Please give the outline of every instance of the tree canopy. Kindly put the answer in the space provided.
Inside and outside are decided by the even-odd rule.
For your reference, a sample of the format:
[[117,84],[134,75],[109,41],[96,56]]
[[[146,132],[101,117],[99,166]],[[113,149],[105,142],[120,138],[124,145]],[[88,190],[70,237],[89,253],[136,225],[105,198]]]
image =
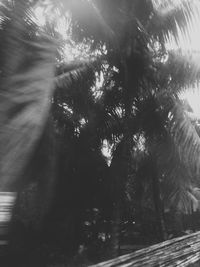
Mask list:
[[[1,1],[0,26],[0,101],[1,105],[0,130],[0,191],[17,191],[19,194],[14,214],[14,220],[30,228],[32,232],[42,233],[37,242],[58,248],[70,257],[79,249],[79,255],[85,255],[80,250],[80,244],[88,248],[88,256],[91,261],[99,261],[123,253],[122,248],[123,244],[134,245],[147,245],[181,234],[189,228],[194,228],[190,219],[199,216],[199,157],[200,149],[199,122],[191,116],[192,107],[181,99],[180,94],[198,84],[200,76],[199,68],[192,56],[182,49],[169,49],[170,43],[180,44],[180,38],[189,38],[189,29],[193,19],[197,14],[195,1],[181,1],[177,4],[170,1],[127,0],[123,1],[114,0],[38,1],[5,1]],[[29,204],[35,206],[30,213],[24,205],[26,196]]]

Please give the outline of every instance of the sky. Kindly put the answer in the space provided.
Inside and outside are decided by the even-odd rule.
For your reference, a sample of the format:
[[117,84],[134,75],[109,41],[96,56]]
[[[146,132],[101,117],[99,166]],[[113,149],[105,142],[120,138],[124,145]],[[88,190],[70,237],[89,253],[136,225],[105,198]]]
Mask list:
[[[181,49],[183,53],[187,55],[188,54],[195,65],[197,69],[200,69],[200,1],[194,1],[195,8],[194,12],[193,17],[188,24],[187,30],[185,35],[177,25],[178,31],[178,43],[176,42],[172,36],[166,42],[167,49],[172,50]],[[195,86],[190,88],[189,88],[179,96],[183,99],[187,99],[192,109],[195,116],[200,119],[200,85],[196,84]],[[179,0],[175,0],[174,2],[178,1],[179,2],[181,1]]]

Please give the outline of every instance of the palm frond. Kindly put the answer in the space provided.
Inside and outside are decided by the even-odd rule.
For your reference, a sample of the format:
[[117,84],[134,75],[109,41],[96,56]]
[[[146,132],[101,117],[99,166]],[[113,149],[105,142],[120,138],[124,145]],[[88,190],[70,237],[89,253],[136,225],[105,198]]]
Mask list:
[[185,88],[192,87],[199,83],[200,79],[200,68],[195,59],[189,54],[185,54],[180,51],[170,51],[168,55],[168,59],[164,65],[162,71],[163,71],[163,75],[168,76],[168,81],[166,85],[173,94],[173,92],[175,93],[184,90]]
[[50,99],[52,96],[54,87],[52,82],[54,75],[54,55],[55,47],[47,37],[39,40],[40,44],[32,47],[32,65],[22,74],[15,71],[12,76],[3,80],[3,84],[1,87],[1,97],[0,99],[1,103],[0,136],[1,141],[0,145],[1,149],[0,158],[0,167],[1,179],[0,186],[2,190],[13,186],[17,180],[23,173],[23,171],[33,152],[35,144],[41,135],[49,112],[50,104]]
[[200,138],[196,131],[196,130],[191,121],[187,115],[184,111],[181,105],[177,103],[174,107],[172,111],[172,118],[170,122],[170,132],[175,144],[178,148],[179,149],[179,153],[183,161],[190,169],[194,174],[198,175],[200,170],[199,169],[199,164],[200,142]]
[[65,64],[64,66],[59,69],[57,67],[57,73],[55,79],[55,83],[58,88],[70,88],[70,87],[73,83],[77,81],[81,78],[87,77],[89,72],[95,72],[95,68],[98,63],[99,59],[94,60],[85,61],[77,62],[73,62],[69,64]]
[[195,195],[193,191],[190,188],[181,186],[175,190],[170,194],[166,200],[167,205],[168,207],[172,206],[177,209],[176,210],[185,214],[191,214],[199,209],[199,201],[197,197]]
[[189,24],[192,19],[192,18],[196,11],[195,8],[194,1],[183,0],[177,1],[173,1],[169,0],[165,1],[159,1],[153,0],[154,10],[153,17],[152,15],[150,26],[149,26],[153,34],[157,35],[157,36],[161,37],[161,41],[166,39],[167,38],[171,39],[170,38],[171,34],[173,36],[178,43],[178,31],[181,30],[183,34],[188,36],[188,30],[186,26],[187,25]]

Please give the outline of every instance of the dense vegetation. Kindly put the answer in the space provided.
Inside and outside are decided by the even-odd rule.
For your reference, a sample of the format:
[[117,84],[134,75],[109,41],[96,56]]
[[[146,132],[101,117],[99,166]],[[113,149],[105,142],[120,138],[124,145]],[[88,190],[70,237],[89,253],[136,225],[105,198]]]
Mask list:
[[[90,1],[52,1],[46,2],[18,0],[13,2],[4,0],[1,5],[0,24],[0,80],[1,119],[0,124],[0,163],[1,191],[18,191],[18,196],[10,229],[10,250],[16,257],[29,258],[34,266],[46,266],[46,264],[65,264],[71,266],[82,266],[101,261],[155,243],[199,229],[200,216],[199,211],[200,190],[199,175],[200,132],[198,120],[192,118],[190,106],[180,98],[180,93],[198,83],[200,75],[199,68],[187,54],[180,49],[168,50],[166,43],[173,39],[179,43],[179,32],[188,37],[187,25],[194,15],[194,2],[183,1],[177,6],[168,1],[163,4],[158,1],[139,0],[131,1],[106,0]],[[39,7],[47,15],[43,25],[36,24],[33,14]],[[59,33],[59,23],[64,24],[64,34]]]

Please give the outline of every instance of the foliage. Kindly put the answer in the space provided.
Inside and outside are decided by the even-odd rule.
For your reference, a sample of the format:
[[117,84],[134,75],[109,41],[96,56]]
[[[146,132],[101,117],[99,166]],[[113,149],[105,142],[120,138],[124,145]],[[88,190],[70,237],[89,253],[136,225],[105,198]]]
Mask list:
[[[149,231],[168,221],[167,214],[191,214],[199,208],[199,197],[199,126],[190,118],[178,94],[199,81],[199,69],[189,57],[179,51],[168,51],[165,44],[173,36],[178,43],[178,29],[188,36],[184,26],[192,19],[193,12],[192,5],[183,0],[181,5],[174,7],[172,3],[156,6],[156,1],[137,0],[133,1],[100,0],[96,1],[77,0],[54,3],[42,4],[45,11],[60,8],[58,15],[71,21],[67,30],[70,34],[70,40],[62,39],[58,32],[55,21],[47,21],[43,27],[39,27],[31,18],[36,2],[22,6],[23,1],[12,1],[2,6],[0,35],[1,105],[2,114],[0,124],[2,130],[0,134],[1,144],[0,165],[2,190],[21,188],[20,176],[32,165],[30,169],[32,181],[37,184],[37,198],[43,201],[42,222],[37,230],[42,232],[42,241],[60,248],[71,256],[81,244],[88,247],[92,259],[100,259],[112,240],[112,236],[122,239],[132,234],[131,242],[136,243],[138,231],[141,238]],[[112,148],[111,163],[109,167],[101,152],[104,140],[108,141]],[[73,46],[77,48],[75,60],[68,61],[64,57],[65,44],[72,52]],[[50,149],[50,142],[56,142],[56,149]],[[168,235],[173,224],[168,222]],[[34,172],[34,166],[39,166],[39,170]],[[147,218],[145,213],[149,214],[154,219]],[[153,236],[154,243],[160,238]],[[153,242],[150,233],[148,242]],[[135,227],[129,227],[134,221]],[[87,54],[80,49],[87,49]],[[48,192],[44,194],[46,187]]]

